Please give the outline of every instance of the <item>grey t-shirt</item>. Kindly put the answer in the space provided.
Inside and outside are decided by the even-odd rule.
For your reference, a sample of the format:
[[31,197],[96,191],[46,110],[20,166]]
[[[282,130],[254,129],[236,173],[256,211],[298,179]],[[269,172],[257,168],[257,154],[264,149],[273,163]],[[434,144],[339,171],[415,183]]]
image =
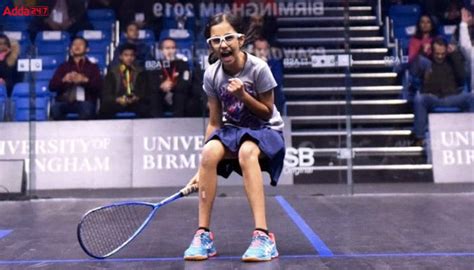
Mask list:
[[207,95],[213,97],[217,97],[221,103],[222,109],[223,123],[241,127],[256,128],[269,127],[275,130],[282,131],[284,124],[280,114],[275,106],[273,106],[273,114],[271,120],[265,121],[252,113],[239,99],[235,97],[226,90],[229,83],[228,80],[232,78],[238,78],[245,84],[245,90],[254,97],[257,98],[259,94],[269,91],[275,88],[277,84],[269,67],[266,62],[246,52],[247,59],[243,69],[240,73],[233,77],[225,73],[219,61],[209,66],[204,73],[203,88]]

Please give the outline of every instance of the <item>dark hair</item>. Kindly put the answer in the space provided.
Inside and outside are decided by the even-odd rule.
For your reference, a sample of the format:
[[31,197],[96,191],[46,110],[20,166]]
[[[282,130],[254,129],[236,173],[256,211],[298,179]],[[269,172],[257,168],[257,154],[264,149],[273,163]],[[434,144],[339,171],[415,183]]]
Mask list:
[[85,47],[88,48],[89,43],[88,42],[85,38],[80,36],[77,36],[72,39],[74,40],[72,40],[70,45],[72,46],[72,43],[76,40],[81,40],[85,43]]
[[162,49],[162,46],[165,41],[171,41],[175,43],[176,45],[176,42],[173,38],[167,37],[163,39],[159,42],[159,49]]
[[269,41],[263,37],[259,37],[255,39],[254,38],[253,43],[258,42],[267,42],[269,45]]
[[[254,35],[253,31],[247,31],[247,27],[244,24],[241,17],[231,13],[218,13],[211,17],[207,23],[204,30],[204,34],[206,39],[211,36],[211,28],[216,25],[225,21],[229,23],[236,32],[243,34],[245,34],[245,41],[242,47],[246,47],[248,44],[253,43]],[[211,64],[218,60],[218,59],[212,51],[208,59],[209,63]]]
[[10,48],[11,48],[11,45],[10,40],[7,35],[6,35],[2,33],[0,35],[0,39],[5,39],[7,47]]
[[136,29],[140,29],[139,25],[135,22],[131,21],[133,22],[128,23],[125,28],[125,33],[127,31],[128,27],[133,25],[134,26],[138,28]]
[[137,48],[136,45],[130,43],[126,43],[120,46],[119,47],[119,54],[121,55],[124,51],[128,50],[132,50],[135,54],[137,52]]
[[421,31],[420,23],[423,17],[425,17],[429,18],[430,21],[432,26],[431,32],[429,33],[430,37],[435,37],[437,34],[437,27],[435,24],[435,22],[431,16],[427,14],[424,14],[419,17],[419,18],[416,25],[416,31],[414,35],[416,38],[421,39],[423,38],[423,34]]
[[434,38],[431,45],[432,45],[432,48],[435,44],[437,45],[447,47],[448,45],[448,44],[444,38],[439,36],[435,38]]

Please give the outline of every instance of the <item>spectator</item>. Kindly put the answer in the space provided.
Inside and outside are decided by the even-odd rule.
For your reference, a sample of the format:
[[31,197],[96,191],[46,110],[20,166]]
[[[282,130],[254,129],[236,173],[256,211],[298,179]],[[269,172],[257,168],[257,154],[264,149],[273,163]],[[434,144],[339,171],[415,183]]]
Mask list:
[[117,113],[124,112],[131,112],[136,113],[137,117],[144,118],[150,117],[150,112],[149,99],[146,84],[146,74],[142,67],[135,64],[136,47],[132,44],[126,44],[120,48],[119,57],[120,62],[111,67],[105,78],[104,88],[102,92],[101,115],[103,118],[110,119],[114,118]]
[[56,92],[56,100],[51,109],[51,114],[54,120],[65,120],[68,113],[77,113],[80,120],[91,119],[95,117],[97,97],[102,85],[102,80],[99,68],[96,64],[90,62],[86,56],[88,49],[88,41],[81,37],[75,37],[70,46],[70,55],[69,60],[59,66],[50,82],[49,87],[52,92]]
[[259,38],[254,41],[253,46],[254,54],[258,57],[267,62],[276,81],[278,85],[274,89],[275,104],[279,112],[285,113],[285,103],[286,101],[285,96],[282,90],[283,84],[283,66],[282,59],[277,59],[270,54],[271,47],[267,40],[263,39],[264,38]]
[[409,47],[408,51],[409,55],[409,64],[416,65],[419,57],[420,56],[428,58],[431,56],[431,44],[433,39],[436,35],[436,28],[431,17],[428,15],[422,15],[419,20],[416,27],[416,31],[414,35],[409,42]]
[[151,47],[146,44],[139,39],[139,28],[138,24],[132,22],[132,23],[128,24],[126,28],[125,35],[126,40],[122,43],[121,43],[116,51],[112,64],[116,64],[120,62],[119,57],[120,47],[126,44],[131,44],[135,45],[136,49],[136,55],[135,60],[137,65],[143,66],[146,60],[151,59],[151,51],[152,51]]
[[471,71],[471,58],[472,46],[471,35],[473,31],[473,25],[474,23],[471,12],[464,8],[463,8],[461,12],[462,14],[462,18],[461,22],[459,26],[459,43],[461,51],[466,59],[468,60],[468,66],[467,70]]
[[49,13],[49,17],[35,17],[30,24],[29,29],[32,41],[34,40],[38,32],[48,30],[67,31],[73,36],[75,36],[77,32],[87,29],[94,29],[88,20],[86,10],[86,1],[78,0],[37,0],[37,6],[44,6],[48,7]]
[[250,17],[249,32],[251,36],[250,38],[255,39],[264,39],[273,46],[275,42],[275,38],[277,30],[277,25],[274,17],[270,16],[264,16],[259,14],[255,14]]
[[431,44],[436,35],[436,28],[431,17],[428,15],[422,15],[418,21],[415,34],[409,41],[408,56],[408,64],[409,72],[411,76],[410,85],[408,96],[409,101],[412,101],[415,94],[419,91],[422,86],[423,75],[430,65],[431,52],[432,54]]
[[19,44],[15,41],[11,42],[7,36],[3,34],[0,34],[0,84],[4,84],[6,86],[8,95],[10,96],[14,85],[18,80],[18,75],[16,65],[20,50]]
[[461,0],[422,0],[422,4],[426,13],[434,16],[436,23],[449,24],[455,24],[459,23],[460,17],[461,17],[460,10],[463,4]]
[[432,111],[436,106],[452,106],[457,107],[464,111],[474,112],[474,96],[470,93],[463,92],[463,86],[465,78],[465,74],[463,58],[459,51],[455,50],[448,54],[448,44],[441,38],[436,38],[433,42],[433,52],[431,68],[425,72],[422,92],[415,97],[414,104],[414,111],[415,115],[414,126],[415,145],[422,146],[425,131],[427,127],[427,123],[428,113]]
[[[163,19],[166,12],[165,5],[170,5],[169,0],[123,0],[119,1],[113,1],[118,3],[118,10],[117,14],[121,25],[125,26],[133,22],[137,24],[141,28],[145,28],[154,30],[155,35],[159,35],[162,29]],[[160,10],[158,6],[163,8]],[[170,10],[173,12],[173,9]]]
[[176,43],[172,38],[167,38],[162,40],[159,45],[161,57],[161,69],[156,71],[159,74],[153,75],[159,79],[159,83],[157,89],[153,90],[154,97],[152,98],[153,116],[156,117],[162,117],[164,111],[171,111],[174,117],[185,117],[186,103],[189,95],[191,82],[191,76],[188,63],[177,57],[176,48]]

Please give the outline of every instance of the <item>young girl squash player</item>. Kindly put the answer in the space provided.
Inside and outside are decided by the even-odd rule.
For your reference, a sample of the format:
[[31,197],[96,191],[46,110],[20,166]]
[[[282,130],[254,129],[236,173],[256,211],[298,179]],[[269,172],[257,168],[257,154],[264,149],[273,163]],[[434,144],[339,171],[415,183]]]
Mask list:
[[205,34],[212,53],[218,60],[207,68],[204,74],[203,88],[208,97],[210,116],[206,132],[206,142],[202,151],[202,160],[197,174],[191,179],[190,184],[198,184],[199,192],[199,226],[189,247],[184,254],[184,260],[204,260],[217,254],[213,234],[209,229],[212,208],[216,193],[217,175],[228,177],[233,170],[242,175],[245,189],[254,220],[255,226],[249,247],[242,256],[242,261],[268,261],[278,256],[274,235],[268,231],[265,209],[265,201],[262,170],[269,172],[271,179],[271,185],[275,186],[282,170],[285,151],[284,140],[282,133],[283,121],[274,104],[273,90],[277,84],[266,62],[242,50],[246,39],[240,19],[232,14],[218,14],[211,18],[205,29]]

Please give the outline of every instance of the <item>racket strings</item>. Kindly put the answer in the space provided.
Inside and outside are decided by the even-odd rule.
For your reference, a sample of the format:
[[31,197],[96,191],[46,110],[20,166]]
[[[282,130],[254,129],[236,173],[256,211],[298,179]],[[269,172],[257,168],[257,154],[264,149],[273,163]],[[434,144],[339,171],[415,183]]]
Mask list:
[[126,242],[129,238],[133,236],[149,215],[153,209],[150,205],[132,204],[127,205],[117,205],[105,208],[92,212],[85,216],[81,224],[79,232],[79,236],[85,249],[90,253],[98,257],[103,257],[116,249]]

